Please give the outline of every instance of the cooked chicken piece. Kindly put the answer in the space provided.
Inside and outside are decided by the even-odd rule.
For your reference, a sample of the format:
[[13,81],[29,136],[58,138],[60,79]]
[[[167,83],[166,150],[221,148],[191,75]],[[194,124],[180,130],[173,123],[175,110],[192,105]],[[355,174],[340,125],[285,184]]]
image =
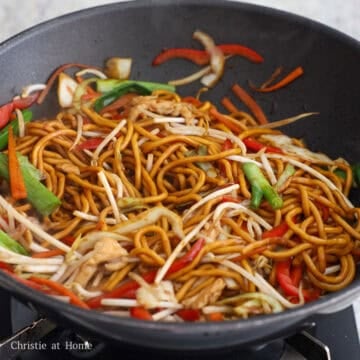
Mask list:
[[[96,242],[94,249],[94,255],[83,264],[81,266],[79,272],[73,282],[79,283],[81,286],[86,287],[86,286],[96,272],[99,265],[106,262],[111,262],[115,260],[121,260],[121,258],[129,254],[116,240],[111,238],[104,238]],[[124,266],[126,265],[126,262],[123,262]]]
[[123,268],[127,263],[125,260],[121,259],[116,259],[115,261],[111,261],[111,262],[105,264],[104,266],[106,270],[112,272],[117,271]]
[[187,123],[193,119],[194,115],[195,108],[190,104],[182,102],[177,102],[169,100],[160,100],[155,98],[151,96],[140,96],[133,99],[131,103],[131,111],[130,109],[129,119],[133,121],[145,110],[153,112],[159,115],[166,116],[183,117]]
[[61,163],[56,164],[56,169],[61,171],[65,173],[73,173],[77,175],[80,175],[80,168],[75,165],[69,162],[66,161]]
[[156,308],[157,307],[161,307],[159,302],[164,301],[173,303],[177,303],[177,299],[176,299],[173,286],[170,281],[161,281],[158,285],[152,284],[153,285],[143,284],[146,286],[141,286],[137,291],[136,296],[138,303],[148,309]]
[[224,280],[220,278],[217,278],[214,283],[204,288],[200,292],[193,296],[189,298],[183,299],[182,304],[186,307],[196,309],[198,309],[208,305],[216,302],[221,295],[222,292],[226,285]]

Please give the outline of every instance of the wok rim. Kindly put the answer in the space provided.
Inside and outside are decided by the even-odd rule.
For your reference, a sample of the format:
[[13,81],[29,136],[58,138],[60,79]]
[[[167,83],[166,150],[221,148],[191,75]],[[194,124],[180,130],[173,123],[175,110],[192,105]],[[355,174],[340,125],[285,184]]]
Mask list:
[[[189,323],[150,322],[131,318],[125,318],[104,314],[95,310],[88,311],[52,298],[40,292],[34,290],[18,282],[14,281],[12,277],[0,271],[0,286],[14,295],[33,303],[53,310],[57,313],[63,313],[77,318],[85,319],[90,316],[93,321],[99,321],[103,325],[119,325],[135,329],[140,326],[143,331],[163,331],[175,333],[179,335],[200,334],[212,334],[229,331],[234,332],[243,330],[250,327],[268,326],[289,322],[298,323],[314,315],[324,312],[327,308],[344,302],[348,303],[349,298],[354,299],[359,296],[360,283],[354,283],[339,292],[328,294],[316,301],[293,309],[288,309],[281,313],[266,315],[261,315],[247,319],[243,319],[219,322]],[[136,0],[102,5],[83,9],[48,20],[27,29],[11,37],[0,44],[0,56],[11,48],[36,36],[45,33],[53,27],[66,24],[85,17],[94,16],[118,10],[125,11],[130,8],[141,8],[149,6],[175,6],[180,5],[199,6],[203,5],[215,7],[229,7],[240,12],[259,13],[263,16],[271,15],[280,18],[285,18],[292,23],[296,22],[320,32],[326,36],[350,46],[360,55],[360,42],[350,36],[317,21],[285,11],[263,6],[241,2],[226,0],[213,1],[209,0]]]

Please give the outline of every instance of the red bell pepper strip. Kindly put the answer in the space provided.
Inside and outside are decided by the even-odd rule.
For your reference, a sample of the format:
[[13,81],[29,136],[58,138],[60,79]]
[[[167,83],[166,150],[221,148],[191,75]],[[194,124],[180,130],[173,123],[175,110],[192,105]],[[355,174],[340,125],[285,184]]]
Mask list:
[[[139,283],[133,280],[130,280],[109,292],[103,294],[99,296],[93,298],[87,301],[87,305],[91,308],[97,308],[101,306],[101,300],[109,298],[135,298],[136,294],[136,290],[140,287]],[[205,243],[205,239],[199,238],[191,248],[184,256],[173,262],[166,274],[166,276],[174,273],[180,270],[193,261],[199,253],[203,247]],[[158,270],[154,270],[142,275],[143,279],[150,284],[154,282]]]
[[199,253],[203,247],[205,243],[205,241],[203,238],[199,238],[187,253],[183,256],[177,260],[175,260],[168,270],[166,274],[166,276],[175,273],[183,268],[192,262],[196,257]]
[[75,238],[75,237],[71,235],[68,235],[66,236],[62,238],[61,237],[61,241],[69,246],[73,246],[72,245],[76,239]]
[[[275,272],[276,274],[276,278],[281,288],[286,296],[294,297],[299,298],[299,288],[292,282],[290,274],[291,262],[290,258],[288,260],[277,262],[275,266],[276,266]],[[319,297],[320,293],[319,289],[303,289],[302,294],[306,302],[315,300]]]
[[172,59],[183,59],[188,60],[198,65],[204,65],[208,64],[210,59],[209,55],[206,51],[188,48],[172,48],[168,49],[165,49],[153,59],[152,64],[154,67]]
[[83,94],[81,97],[81,100],[84,101],[89,101],[100,96],[100,94],[89,93],[85,93],[87,94]]
[[[131,298],[135,297],[136,292],[140,287],[139,283],[133,280],[131,280],[110,291],[99,296],[93,298],[87,301],[87,305],[91,308],[97,308],[101,306],[101,302],[103,299],[114,298]],[[155,279],[157,272],[155,270],[142,275],[143,279],[149,283],[153,283]]]
[[12,101],[14,108],[15,109],[23,110],[28,108],[34,104],[38,98],[40,93],[38,92],[31,94],[26,97],[22,98],[17,98]]
[[[210,59],[209,53],[204,50],[200,50],[188,48],[172,48],[168,49],[165,49],[159,54],[155,57],[152,63],[153,67],[161,64],[172,59],[183,59],[188,60],[198,65],[205,65],[209,63]],[[262,63],[264,60],[262,56],[252,49],[242,45],[238,44],[221,44],[216,47],[220,48],[224,55],[236,55],[241,56],[255,63]]]
[[323,204],[318,202],[315,202],[316,206],[320,209],[323,221],[326,222],[328,221],[330,215],[329,208]]
[[13,268],[8,264],[4,262],[0,261],[0,269],[5,270],[11,272],[13,272]]
[[300,283],[303,273],[303,271],[302,266],[298,265],[299,266],[292,266],[291,270],[290,275],[291,280],[294,286],[299,287]]
[[236,198],[232,196],[228,195],[223,195],[221,199],[221,201],[222,203],[227,202],[239,203],[242,201],[238,198]]
[[187,96],[183,98],[182,97],[182,102],[184,102],[192,104],[197,107],[202,105],[202,102],[198,99],[192,96]]
[[130,309],[130,313],[131,317],[136,318],[142,320],[153,320],[151,313],[149,311],[142,307],[134,307]]
[[14,108],[13,103],[9,103],[0,107],[0,129],[6,126],[10,120],[11,114],[14,110]]
[[352,250],[352,254],[355,256],[360,257],[360,248],[355,248]]
[[130,102],[133,98],[137,96],[137,94],[135,93],[127,93],[116,100],[114,101],[110,104],[104,107],[100,110],[100,114],[105,114],[103,113],[109,112],[120,109],[130,103]]
[[76,148],[78,150],[93,150],[97,148],[104,139],[102,138],[91,138],[77,145]]
[[200,311],[197,309],[181,309],[177,311],[176,314],[184,320],[187,321],[196,321],[200,320]]
[[222,147],[222,151],[226,151],[229,150],[233,148],[233,144],[231,140],[229,139],[227,139],[223,142]]
[[37,99],[39,95],[39,93],[35,93],[25,98],[21,98],[15,99],[13,101],[1,106],[0,109],[0,129],[7,125],[10,120],[11,120],[11,116],[12,112],[16,109],[22,110],[27,108],[31,106]]
[[277,237],[281,237],[285,235],[289,228],[288,224],[285,221],[274,227],[272,229],[265,231],[262,234],[262,239]]
[[262,247],[258,247],[244,254],[237,256],[233,258],[231,258],[231,261],[236,262],[240,262],[245,259],[249,258],[255,255],[262,253],[268,249],[268,247],[266,246],[260,246]]
[[257,152],[263,149],[265,149],[265,152],[268,153],[274,153],[283,154],[283,151],[279,148],[271,146],[265,145],[259,142],[253,138],[251,137],[246,137],[248,138],[244,138],[243,141],[247,149],[252,151]]
[[264,59],[261,55],[254,50],[248,47],[238,44],[219,44],[221,45],[217,45],[222,51],[225,55],[236,55],[241,56],[255,63],[261,63],[265,60]]

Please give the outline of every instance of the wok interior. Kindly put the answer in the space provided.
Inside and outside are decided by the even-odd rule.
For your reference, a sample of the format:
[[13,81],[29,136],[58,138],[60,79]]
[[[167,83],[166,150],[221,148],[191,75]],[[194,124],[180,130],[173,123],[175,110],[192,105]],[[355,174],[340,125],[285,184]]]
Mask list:
[[[73,16],[45,26],[46,31],[34,30],[23,37],[13,40],[13,46],[8,45],[0,49],[0,64],[5,78],[2,84],[9,84],[1,94],[1,102],[5,101],[26,83],[44,81],[49,73],[59,64],[75,61],[102,66],[104,58],[116,55],[132,57],[135,61],[133,74],[137,79],[163,81],[179,77],[194,70],[191,64],[169,64],[155,69],[150,66],[151,59],[161,48],[182,45],[192,46],[191,35],[194,30],[199,28],[213,35],[215,39],[244,43],[262,52],[266,60],[262,66],[247,63],[238,59],[231,59],[232,70],[226,73],[222,82],[207,95],[214,103],[224,95],[229,94],[229,89],[234,80],[244,84],[249,78],[258,83],[277,66],[282,65],[289,69],[301,64],[306,71],[304,81],[271,96],[259,96],[259,102],[273,121],[305,111],[320,111],[320,116],[287,127],[284,131],[290,135],[305,139],[312,149],[327,153],[331,157],[343,156],[350,161],[358,161],[359,155],[356,115],[358,109],[355,86],[360,78],[360,71],[357,66],[359,48],[352,42],[333,33],[329,33],[316,25],[282,17],[264,10],[227,4],[221,11],[217,5],[200,4],[172,6],[160,1],[162,6],[154,7],[132,4],[120,5],[89,12],[79,17]],[[39,110],[39,117],[54,112],[55,96]],[[195,87],[187,86],[179,92],[185,95],[195,91]],[[27,52],[27,57],[18,55]],[[359,283],[358,279],[351,287]],[[83,39],[80,43],[75,38]],[[16,61],[9,60],[16,57]]]

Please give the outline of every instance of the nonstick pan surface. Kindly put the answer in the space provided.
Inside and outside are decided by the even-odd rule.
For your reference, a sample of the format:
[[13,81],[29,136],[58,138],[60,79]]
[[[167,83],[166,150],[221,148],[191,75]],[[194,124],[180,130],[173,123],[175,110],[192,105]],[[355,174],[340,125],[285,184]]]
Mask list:
[[[0,46],[0,103],[4,103],[22,89],[25,84],[44,82],[52,71],[63,63],[78,62],[102,66],[104,59],[113,56],[125,56],[134,58],[132,78],[141,80],[164,81],[184,76],[195,71],[194,64],[178,61],[173,61],[156,68],[151,67],[151,60],[164,47],[196,47],[192,39],[193,30],[200,29],[210,34],[217,42],[240,43],[252,47],[265,57],[264,65],[253,64],[236,57],[229,60],[229,67],[220,83],[203,96],[217,104],[223,95],[230,95],[229,89],[234,82],[245,85],[248,79],[260,84],[277,66],[284,66],[288,71],[300,65],[305,69],[305,75],[287,88],[274,93],[256,97],[271,120],[277,120],[306,111],[318,111],[319,115],[288,126],[283,129],[289,135],[304,139],[314,151],[323,151],[333,158],[343,157],[352,162],[360,161],[360,138],[358,86],[360,82],[360,47],[358,42],[325,26],[291,14],[251,5],[225,1],[180,1],[162,0],[140,1],[114,4],[82,11],[44,23],[14,37]],[[49,298],[15,282],[0,271],[0,285],[25,302],[32,303],[46,315],[64,324],[119,342],[160,349],[172,349],[193,350],[223,348],[236,345],[247,345],[290,334],[300,329],[311,315],[336,311],[349,305],[360,293],[360,273],[349,288],[337,293],[326,295],[320,300],[296,309],[277,314],[230,322],[185,324],[143,322],[138,320],[112,317],[95,312],[89,312]],[[39,117],[57,113],[56,101],[53,95],[38,111]],[[180,95],[194,95],[199,84],[179,88]],[[358,203],[357,193],[352,200]]]

